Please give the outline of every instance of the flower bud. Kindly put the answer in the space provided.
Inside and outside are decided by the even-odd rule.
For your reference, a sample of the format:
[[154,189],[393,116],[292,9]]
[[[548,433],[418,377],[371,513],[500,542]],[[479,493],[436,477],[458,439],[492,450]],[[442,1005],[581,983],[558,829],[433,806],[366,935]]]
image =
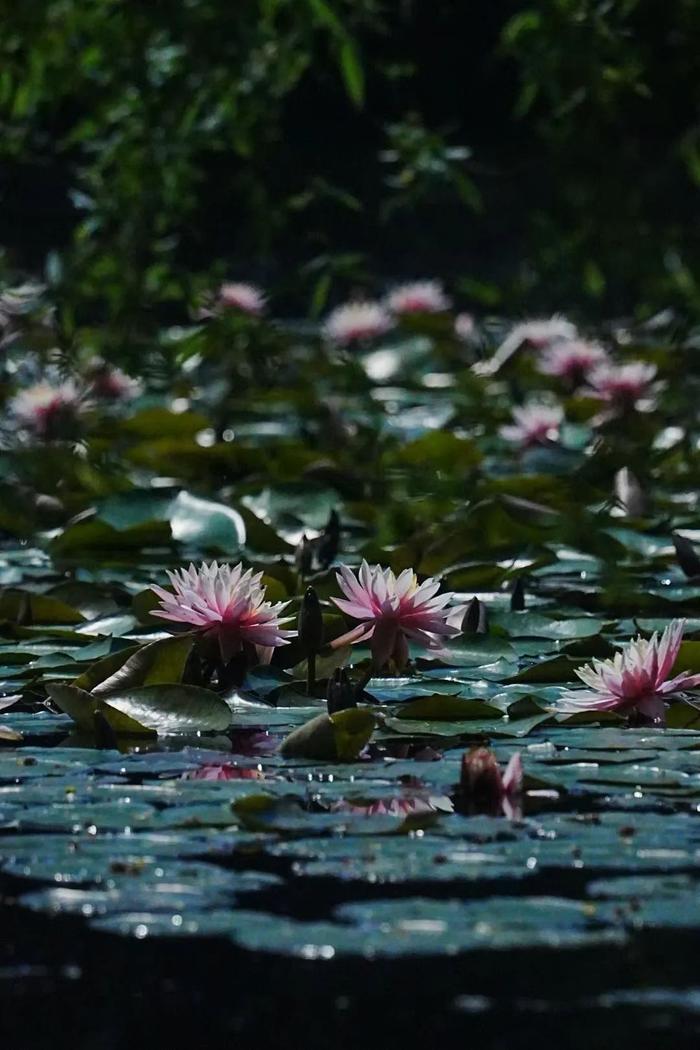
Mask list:
[[320,649],[323,643],[323,621],[321,607],[317,594],[313,587],[308,587],[301,604],[298,619],[298,635],[302,650],[307,657],[311,654],[316,654]]
[[645,514],[647,502],[644,491],[638,479],[628,467],[624,467],[617,471],[614,480],[614,494],[620,508],[626,516],[639,517]]
[[311,573],[313,565],[313,543],[307,538],[306,534],[303,534],[295,552],[295,566],[300,576],[306,576]]
[[355,693],[355,689],[349,677],[345,668],[336,668],[333,674],[328,681],[326,698],[328,714],[333,714],[339,711],[356,707],[357,703]]
[[511,592],[510,605],[510,611],[523,611],[525,608],[525,589],[524,582],[522,577],[518,577],[514,584]]
[[672,541],[674,545],[676,553],[676,559],[681,569],[686,576],[690,578],[694,578],[700,576],[700,558],[690,540],[676,533],[672,533]]
[[462,624],[462,633],[467,634],[488,634],[488,626],[486,606],[475,596],[468,603]]
[[340,520],[336,510],[334,508],[330,513],[328,521],[322,533],[316,541],[318,562],[323,569],[328,568],[336,558],[340,548],[340,537],[341,533]]
[[460,779],[460,792],[477,805],[489,808],[490,805],[499,803],[503,793],[502,777],[498,763],[492,751],[486,747],[476,747],[465,753],[462,759]]

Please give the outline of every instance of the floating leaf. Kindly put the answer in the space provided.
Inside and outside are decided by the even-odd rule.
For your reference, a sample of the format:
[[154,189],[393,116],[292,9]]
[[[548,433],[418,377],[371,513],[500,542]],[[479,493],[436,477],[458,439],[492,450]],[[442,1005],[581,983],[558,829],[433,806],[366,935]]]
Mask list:
[[74,685],[56,684],[47,684],[47,692],[55,704],[75,721],[81,731],[92,736],[96,734],[94,712],[99,712],[112,730],[118,736],[146,736],[155,735],[155,731],[130,715],[112,707],[99,698]]
[[92,666],[73,683],[81,688],[91,689],[94,695],[105,696],[135,686],[155,685],[180,682],[189,656],[194,644],[194,638],[191,632],[167,639],[161,639],[138,648],[123,650]]
[[455,722],[473,719],[482,720],[493,716],[499,718],[503,717],[503,712],[484,701],[465,699],[456,696],[434,695],[419,698],[403,705],[398,709],[396,717],[400,719],[410,719],[448,721]]
[[243,519],[237,511],[220,503],[194,496],[186,492],[181,492],[176,499],[170,511],[170,522],[173,538],[185,544],[207,550],[221,551],[228,554],[237,553],[246,541],[246,527]]
[[176,685],[153,685],[121,690],[118,694],[110,692],[105,697],[96,696],[74,686],[50,684],[47,688],[53,701],[76,721],[80,729],[91,734],[95,733],[94,712],[98,711],[116,735],[169,734],[196,732],[214,732],[227,729],[231,722],[230,710],[224,700],[212,691],[192,686]]
[[296,729],[285,738],[280,747],[281,754],[286,757],[319,759],[324,760],[354,761],[371,737],[375,724],[375,717],[371,711],[361,708],[355,708],[337,712],[332,715],[323,713]]

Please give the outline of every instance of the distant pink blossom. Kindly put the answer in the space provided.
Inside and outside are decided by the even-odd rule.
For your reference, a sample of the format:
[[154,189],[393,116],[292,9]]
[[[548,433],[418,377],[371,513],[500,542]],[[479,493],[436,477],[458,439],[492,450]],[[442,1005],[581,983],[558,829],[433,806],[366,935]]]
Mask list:
[[380,302],[372,301],[356,301],[339,306],[330,313],[323,326],[323,334],[329,341],[339,345],[345,345],[359,341],[367,341],[379,338],[389,332],[394,325],[392,317]]
[[480,746],[467,751],[462,757],[459,791],[461,802],[471,811],[497,814],[502,812],[510,819],[519,818],[523,783],[523,771],[520,753],[516,752],[511,757],[503,773],[493,752],[488,747]]
[[355,816],[383,816],[404,817],[419,816],[435,812],[452,813],[454,807],[449,796],[430,796],[425,798],[419,797],[392,797],[365,802],[341,799],[331,804],[330,808],[333,813],[345,813]]
[[536,403],[530,403],[526,405],[514,407],[512,411],[514,423],[500,427],[501,436],[511,442],[517,443],[524,447],[529,447],[535,445],[558,440],[561,425],[563,421],[563,411],[561,407]]
[[649,388],[656,375],[656,366],[650,363],[640,362],[631,362],[623,365],[604,364],[594,369],[588,378],[593,394],[603,400],[620,404],[632,404],[648,393]]
[[556,343],[544,350],[539,357],[536,366],[541,373],[564,379],[573,383],[580,382],[591,370],[607,361],[607,354],[604,348],[598,344],[576,339]]
[[332,599],[339,608],[353,619],[363,621],[359,626],[334,642],[335,646],[348,642],[355,643],[370,640],[375,666],[382,667],[392,658],[398,668],[404,667],[408,659],[408,641],[431,650],[442,650],[444,639],[459,636],[466,606],[449,606],[454,596],[450,591],[438,596],[440,582],[428,577],[420,586],[413,569],[406,569],[398,577],[389,569],[363,561],[357,576],[346,566],[342,565],[336,577],[345,597]]
[[526,344],[538,350],[542,350],[560,341],[576,339],[578,333],[575,325],[561,315],[554,315],[549,318],[533,319],[516,324],[510,331],[506,340],[509,343],[521,345]]
[[435,313],[447,311],[451,306],[451,302],[444,292],[441,282],[434,280],[423,280],[400,285],[395,288],[386,296],[385,305],[390,312],[398,315],[418,313]]
[[127,400],[139,396],[143,389],[139,381],[129,376],[120,369],[115,367],[113,368],[101,362],[97,362],[93,367],[90,376],[90,394],[97,398],[108,400]]
[[216,764],[212,763],[201,766],[194,770],[189,770],[182,774],[182,779],[213,781],[249,779],[265,779],[262,771],[256,768],[242,768],[229,763]]
[[247,643],[254,645],[261,660],[268,663],[274,648],[285,644],[296,633],[281,626],[290,619],[279,616],[288,603],[284,602],[274,604],[264,600],[265,588],[261,583],[262,573],[253,575],[251,568],[244,572],[240,563],[233,568],[213,562],[209,565],[203,563],[199,569],[190,563],[189,568],[167,573],[175,593],[173,594],[154,584],[151,588],[161,600],[161,608],[152,614],[167,620],[190,625],[217,639],[223,661],[227,662]]
[[259,316],[264,312],[266,305],[266,296],[260,288],[252,284],[240,282],[228,282],[222,284],[218,291],[217,302],[219,306],[226,309],[235,310],[254,316]]
[[70,379],[59,384],[53,384],[47,381],[40,382],[19,392],[9,403],[9,410],[19,424],[42,437],[61,436],[63,430],[68,429],[74,424],[84,403],[81,393],[75,383]]
[[474,336],[475,330],[475,321],[473,316],[467,312],[462,312],[455,317],[454,328],[455,336],[462,341],[468,341]]
[[505,365],[523,348],[528,347],[537,351],[543,351],[559,342],[577,339],[578,335],[576,325],[559,315],[554,315],[549,318],[524,321],[513,326],[492,357],[488,360],[476,362],[472,369],[475,373],[483,375],[494,375]]
[[659,639],[656,631],[649,640],[638,637],[630,641],[613,659],[603,660],[594,659],[592,663],[576,670],[576,675],[591,689],[568,691],[554,709],[561,712],[611,711],[628,712],[635,710],[658,724],[665,722],[665,699],[677,692],[700,685],[700,674],[690,674],[687,670],[669,679],[680,649],[685,622],[681,619],[670,622]]

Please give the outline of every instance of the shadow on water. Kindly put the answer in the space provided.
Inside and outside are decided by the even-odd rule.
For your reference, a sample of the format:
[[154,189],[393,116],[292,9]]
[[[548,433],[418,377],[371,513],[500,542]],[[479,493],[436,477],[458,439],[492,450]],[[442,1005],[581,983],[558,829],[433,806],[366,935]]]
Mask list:
[[[244,1040],[248,1045],[295,1050],[299,1047],[426,1046],[476,1039],[480,1047],[523,1050],[550,1038],[569,1048],[600,1046],[655,1048],[667,1040],[677,1047],[697,1047],[700,1034],[700,992],[690,989],[699,940],[696,934],[643,934],[622,949],[474,952],[448,958],[406,958],[388,961],[343,958],[318,962],[243,951],[222,938],[136,941],[89,931],[79,919],[36,915],[3,906],[0,974],[4,1044],[19,1050],[69,1045],[77,1050],[115,1050],[127,1044],[172,1048],[215,1045],[220,1040]],[[655,987],[661,973],[664,987]]]

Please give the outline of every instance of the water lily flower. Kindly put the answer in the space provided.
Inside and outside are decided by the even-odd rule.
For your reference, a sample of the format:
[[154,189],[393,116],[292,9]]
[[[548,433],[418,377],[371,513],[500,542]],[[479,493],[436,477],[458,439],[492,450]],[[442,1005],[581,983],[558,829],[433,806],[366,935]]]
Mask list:
[[648,388],[656,375],[656,366],[650,363],[640,362],[632,362],[622,365],[604,364],[594,369],[588,378],[594,396],[606,401],[631,405],[648,392]]
[[90,371],[90,392],[94,397],[112,401],[127,400],[139,396],[143,390],[142,384],[137,380],[129,376],[119,368],[111,367],[104,362],[99,360],[91,362]]
[[433,796],[417,797],[391,797],[364,802],[350,799],[340,799],[331,804],[330,811],[334,813],[345,813],[349,815],[361,817],[381,816],[406,817],[420,816],[432,813],[452,813],[454,809],[452,801],[448,796]]
[[630,641],[612,660],[593,660],[592,664],[577,669],[576,674],[590,690],[572,690],[565,694],[554,710],[566,712],[606,711],[637,712],[656,723],[663,724],[665,717],[665,699],[682,690],[700,685],[700,674],[691,674],[686,671],[669,678],[681,645],[685,621],[680,619],[671,622],[659,638],[656,631],[649,640],[638,637]]
[[556,343],[544,350],[537,360],[537,368],[541,373],[566,380],[573,384],[581,381],[591,370],[607,361],[607,354],[605,349],[599,344],[577,339],[573,339]]
[[257,768],[245,768],[236,766],[230,763],[216,764],[212,763],[203,765],[194,770],[189,770],[183,773],[181,779],[213,781],[248,779],[264,780],[264,773]]
[[386,334],[395,325],[392,317],[381,303],[374,301],[357,301],[339,306],[330,313],[323,326],[323,334],[329,341],[343,346],[353,342],[376,339]]
[[533,319],[516,324],[510,331],[507,337],[509,343],[527,344],[537,350],[542,350],[557,342],[577,339],[577,330],[575,325],[561,315],[554,315],[548,318]]
[[240,282],[226,282],[221,285],[218,291],[217,304],[225,309],[236,310],[254,316],[259,316],[264,312],[266,305],[266,296],[260,288],[252,284]]
[[446,638],[459,636],[466,605],[450,606],[454,596],[450,591],[438,596],[440,582],[428,577],[421,585],[412,569],[406,569],[398,577],[389,569],[378,565],[370,566],[364,559],[357,575],[345,565],[341,566],[336,577],[345,597],[332,599],[340,609],[354,619],[362,621],[360,625],[333,643],[335,647],[347,643],[353,644],[370,640],[374,664],[382,668],[391,658],[399,670],[408,662],[408,640],[423,648],[440,651]]
[[532,402],[526,405],[514,407],[512,412],[514,423],[500,427],[500,433],[502,437],[509,441],[517,443],[524,447],[529,447],[549,441],[557,441],[564,416],[561,406],[542,404]]
[[484,812],[496,815],[502,812],[510,819],[515,819],[520,817],[523,776],[522,760],[519,751],[512,755],[503,773],[494,754],[489,748],[481,746],[467,751],[462,758],[458,796],[460,808],[465,808],[471,812]]
[[534,319],[516,324],[511,329],[492,357],[486,361],[479,361],[472,368],[477,374],[494,375],[523,347],[529,347],[538,351],[543,351],[557,343],[576,339],[578,335],[576,325],[558,314],[546,319]]
[[42,381],[19,392],[9,403],[9,411],[21,425],[42,437],[60,437],[71,430],[84,403],[81,393],[75,383],[71,379],[60,383],[54,384],[48,381]]
[[246,644],[254,645],[262,662],[269,662],[274,648],[286,644],[295,633],[282,627],[290,618],[281,618],[280,614],[288,602],[273,603],[264,600],[265,588],[261,583],[262,572],[254,574],[250,568],[244,572],[241,563],[233,567],[214,562],[209,565],[203,563],[199,569],[192,564],[188,568],[168,573],[174,594],[154,584],[151,588],[161,600],[161,608],[152,614],[167,620],[191,625],[217,640],[224,663],[228,663]]
[[400,315],[418,313],[435,313],[444,312],[450,309],[451,302],[444,292],[441,282],[434,280],[423,280],[400,285],[395,288],[386,296],[385,304],[389,312]]
[[466,312],[462,312],[457,315],[454,324],[454,332],[456,337],[460,340],[466,342],[472,339],[474,335],[476,327],[474,317],[470,314]]

